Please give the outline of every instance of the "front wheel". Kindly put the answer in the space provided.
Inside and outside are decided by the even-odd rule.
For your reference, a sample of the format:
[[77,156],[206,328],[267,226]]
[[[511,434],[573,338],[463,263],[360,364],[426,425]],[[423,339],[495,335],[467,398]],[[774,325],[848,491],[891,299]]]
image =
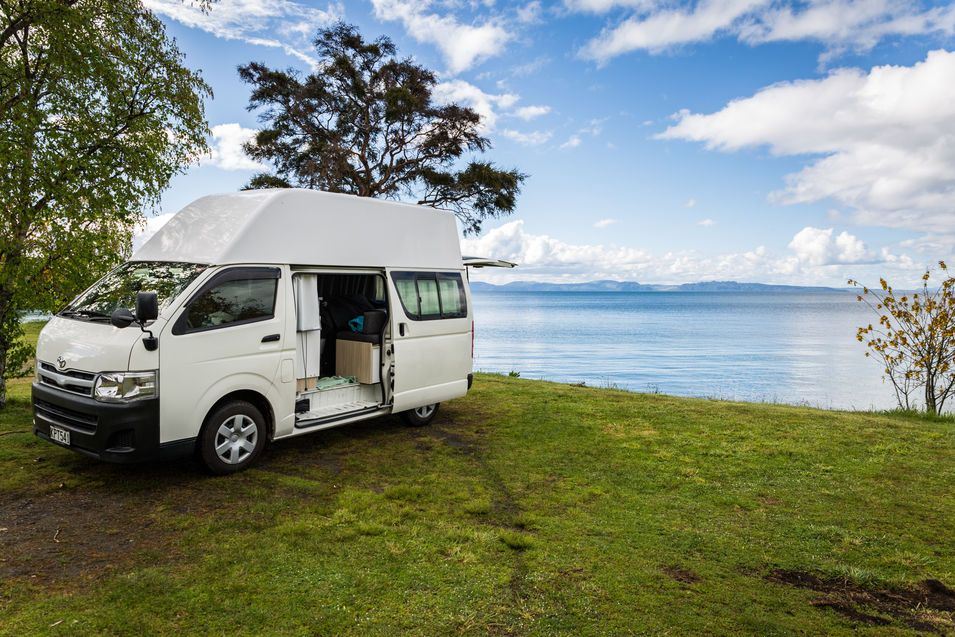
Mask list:
[[252,464],[264,448],[267,433],[266,422],[260,411],[252,404],[242,401],[233,401],[223,405],[209,415],[200,436],[199,447],[199,455],[204,465],[209,472],[216,475],[225,475],[244,470]]
[[423,406],[403,412],[400,415],[404,423],[409,426],[418,427],[428,425],[434,418],[438,410],[439,404],[437,403]]

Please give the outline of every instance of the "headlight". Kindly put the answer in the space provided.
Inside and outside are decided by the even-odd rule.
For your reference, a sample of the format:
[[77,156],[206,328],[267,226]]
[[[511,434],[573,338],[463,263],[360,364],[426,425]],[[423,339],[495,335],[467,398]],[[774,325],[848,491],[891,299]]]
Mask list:
[[146,371],[144,372],[106,372],[98,375],[94,384],[93,397],[99,401],[116,403],[158,397],[158,379],[156,371]]

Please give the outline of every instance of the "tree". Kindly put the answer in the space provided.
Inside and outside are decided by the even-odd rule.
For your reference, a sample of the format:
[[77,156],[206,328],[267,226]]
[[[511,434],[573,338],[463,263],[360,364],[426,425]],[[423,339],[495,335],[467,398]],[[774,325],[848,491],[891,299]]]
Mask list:
[[955,390],[955,278],[949,276],[945,262],[939,262],[939,268],[944,279],[937,288],[930,288],[931,271],[926,271],[922,277],[921,288],[910,295],[897,293],[884,279],[880,279],[881,292],[863,286],[851,279],[848,284],[862,287],[862,294],[857,296],[858,301],[865,303],[879,316],[878,325],[869,324],[858,329],[857,339],[868,346],[867,357],[875,357],[884,367],[884,376],[893,386],[899,407],[908,410],[913,408],[912,396],[920,389],[923,395],[925,411],[932,416],[940,413]]
[[484,152],[490,148],[490,141],[480,133],[480,116],[473,109],[455,104],[439,105],[432,98],[437,76],[409,59],[397,59],[394,42],[383,36],[367,43],[354,26],[341,23],[319,31],[314,42],[321,70],[302,79],[295,70],[279,71],[256,62],[239,67],[239,76],[253,87],[248,109],[263,109],[259,119],[265,126],[244,149],[254,159],[271,162],[276,171],[255,176],[246,188],[300,187],[372,197],[395,198],[403,194],[414,198],[420,204],[451,209],[461,221],[467,234],[480,231],[482,221],[512,213],[525,175],[515,170],[501,170],[490,162],[470,161],[461,169],[462,156],[469,152]]
[[56,310],[129,252],[132,231],[143,219],[143,208],[154,203],[171,178],[206,148],[206,128],[202,99],[211,92],[199,76],[183,66],[181,53],[166,35],[163,25],[136,0],[0,0],[0,407],[6,402],[5,376],[19,372],[32,353],[17,342],[22,333],[18,317],[23,310]]

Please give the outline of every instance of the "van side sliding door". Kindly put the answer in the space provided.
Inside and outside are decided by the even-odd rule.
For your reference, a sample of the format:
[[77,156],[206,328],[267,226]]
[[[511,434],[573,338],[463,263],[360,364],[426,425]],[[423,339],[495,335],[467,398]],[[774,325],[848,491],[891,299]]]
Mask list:
[[471,311],[468,303],[464,271],[414,271],[388,269],[386,278],[391,302],[390,316],[394,358],[393,411],[398,412],[466,395],[467,390],[467,376],[471,369]]

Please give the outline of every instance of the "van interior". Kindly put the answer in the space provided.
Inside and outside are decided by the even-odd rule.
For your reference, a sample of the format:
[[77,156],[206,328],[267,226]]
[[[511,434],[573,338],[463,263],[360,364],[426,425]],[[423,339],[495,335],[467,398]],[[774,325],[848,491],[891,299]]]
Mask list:
[[383,273],[300,272],[293,275],[296,310],[296,428],[313,427],[381,408],[386,401],[385,385],[382,381],[382,368],[388,356],[389,324],[389,310]]

